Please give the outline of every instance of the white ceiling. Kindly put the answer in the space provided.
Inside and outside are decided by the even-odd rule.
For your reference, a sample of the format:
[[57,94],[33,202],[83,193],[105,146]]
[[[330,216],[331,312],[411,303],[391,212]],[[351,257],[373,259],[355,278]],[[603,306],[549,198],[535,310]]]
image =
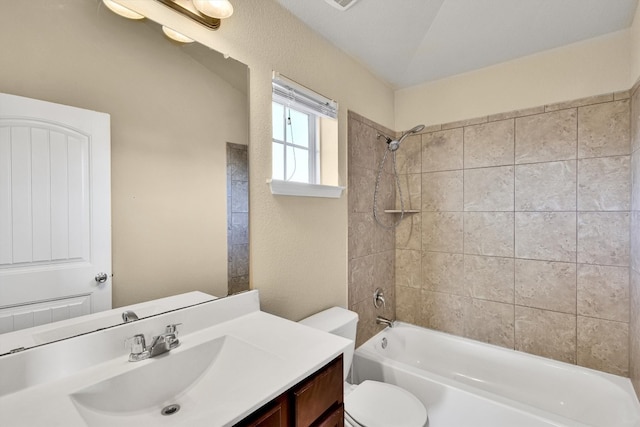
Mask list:
[[631,25],[638,0],[359,0],[348,10],[340,11],[323,0],[275,0],[310,27],[341,49],[364,64],[377,75],[390,83],[397,89],[473,70],[627,28]]

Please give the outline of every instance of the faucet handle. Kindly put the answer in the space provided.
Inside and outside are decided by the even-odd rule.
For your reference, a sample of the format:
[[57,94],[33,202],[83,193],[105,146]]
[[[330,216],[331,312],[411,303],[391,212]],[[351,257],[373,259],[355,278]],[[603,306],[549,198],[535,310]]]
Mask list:
[[132,354],[137,354],[141,353],[146,349],[146,345],[145,338],[143,334],[137,334],[133,336],[125,339],[124,342],[125,347],[130,346]]
[[173,334],[177,336],[178,334],[178,326],[182,325],[182,323],[178,323],[176,324],[170,324],[166,326],[165,331],[166,334]]
[[149,357],[149,352],[146,346],[145,338],[143,334],[137,334],[132,337],[125,339],[125,346],[129,344],[131,345],[131,352],[129,356],[129,361],[139,361],[145,359]]
[[173,334],[177,336],[178,334],[178,326],[182,325],[182,323],[173,323],[171,324],[166,326],[165,331],[163,331],[167,334]]

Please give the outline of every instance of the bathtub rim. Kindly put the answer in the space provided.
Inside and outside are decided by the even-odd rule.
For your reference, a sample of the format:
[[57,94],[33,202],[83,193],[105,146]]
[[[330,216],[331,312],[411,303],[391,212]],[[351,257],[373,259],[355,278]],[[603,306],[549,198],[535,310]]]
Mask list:
[[[550,422],[558,423],[563,426],[590,426],[582,421],[552,411],[537,407],[509,397],[446,377],[438,373],[417,367],[383,355],[376,348],[376,343],[387,333],[392,333],[393,329],[386,327],[357,348],[354,353],[354,368],[359,357],[365,358],[388,367],[419,376],[424,375],[428,380],[437,382],[446,387],[451,387],[526,413],[540,419]],[[417,330],[421,333],[431,334],[466,345],[478,346],[494,351],[499,351],[506,355],[510,355],[544,364],[552,367],[595,376],[605,380],[620,388],[630,399],[631,405],[635,411],[636,417],[640,421],[640,404],[630,379],[625,377],[543,357],[508,348],[479,341],[399,321],[394,322],[394,328],[405,328]],[[362,380],[356,376],[355,380]],[[633,426],[640,426],[639,422]]]

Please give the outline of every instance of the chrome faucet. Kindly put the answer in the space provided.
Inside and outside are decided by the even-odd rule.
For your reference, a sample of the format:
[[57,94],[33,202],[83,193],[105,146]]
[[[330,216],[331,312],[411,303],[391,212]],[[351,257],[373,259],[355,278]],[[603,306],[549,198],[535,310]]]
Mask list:
[[131,352],[129,356],[129,361],[134,362],[154,357],[167,352],[179,346],[180,342],[178,338],[178,334],[177,327],[181,324],[171,324],[166,326],[165,333],[153,337],[151,345],[146,346],[144,334],[138,334],[126,340],[126,343],[131,342]]
[[387,326],[390,328],[394,327],[393,326],[393,321],[381,316],[377,316],[376,321],[377,324],[382,324]]
[[127,310],[122,313],[122,318],[125,323],[129,323],[130,322],[139,320],[139,319],[135,312],[134,312],[130,310]]

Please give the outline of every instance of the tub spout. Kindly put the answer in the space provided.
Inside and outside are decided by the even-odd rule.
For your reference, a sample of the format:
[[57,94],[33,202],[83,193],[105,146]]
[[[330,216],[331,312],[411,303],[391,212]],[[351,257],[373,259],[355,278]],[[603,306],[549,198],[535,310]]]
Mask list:
[[376,321],[377,324],[380,324],[388,326],[390,328],[394,327],[393,326],[393,321],[381,316],[377,316]]

